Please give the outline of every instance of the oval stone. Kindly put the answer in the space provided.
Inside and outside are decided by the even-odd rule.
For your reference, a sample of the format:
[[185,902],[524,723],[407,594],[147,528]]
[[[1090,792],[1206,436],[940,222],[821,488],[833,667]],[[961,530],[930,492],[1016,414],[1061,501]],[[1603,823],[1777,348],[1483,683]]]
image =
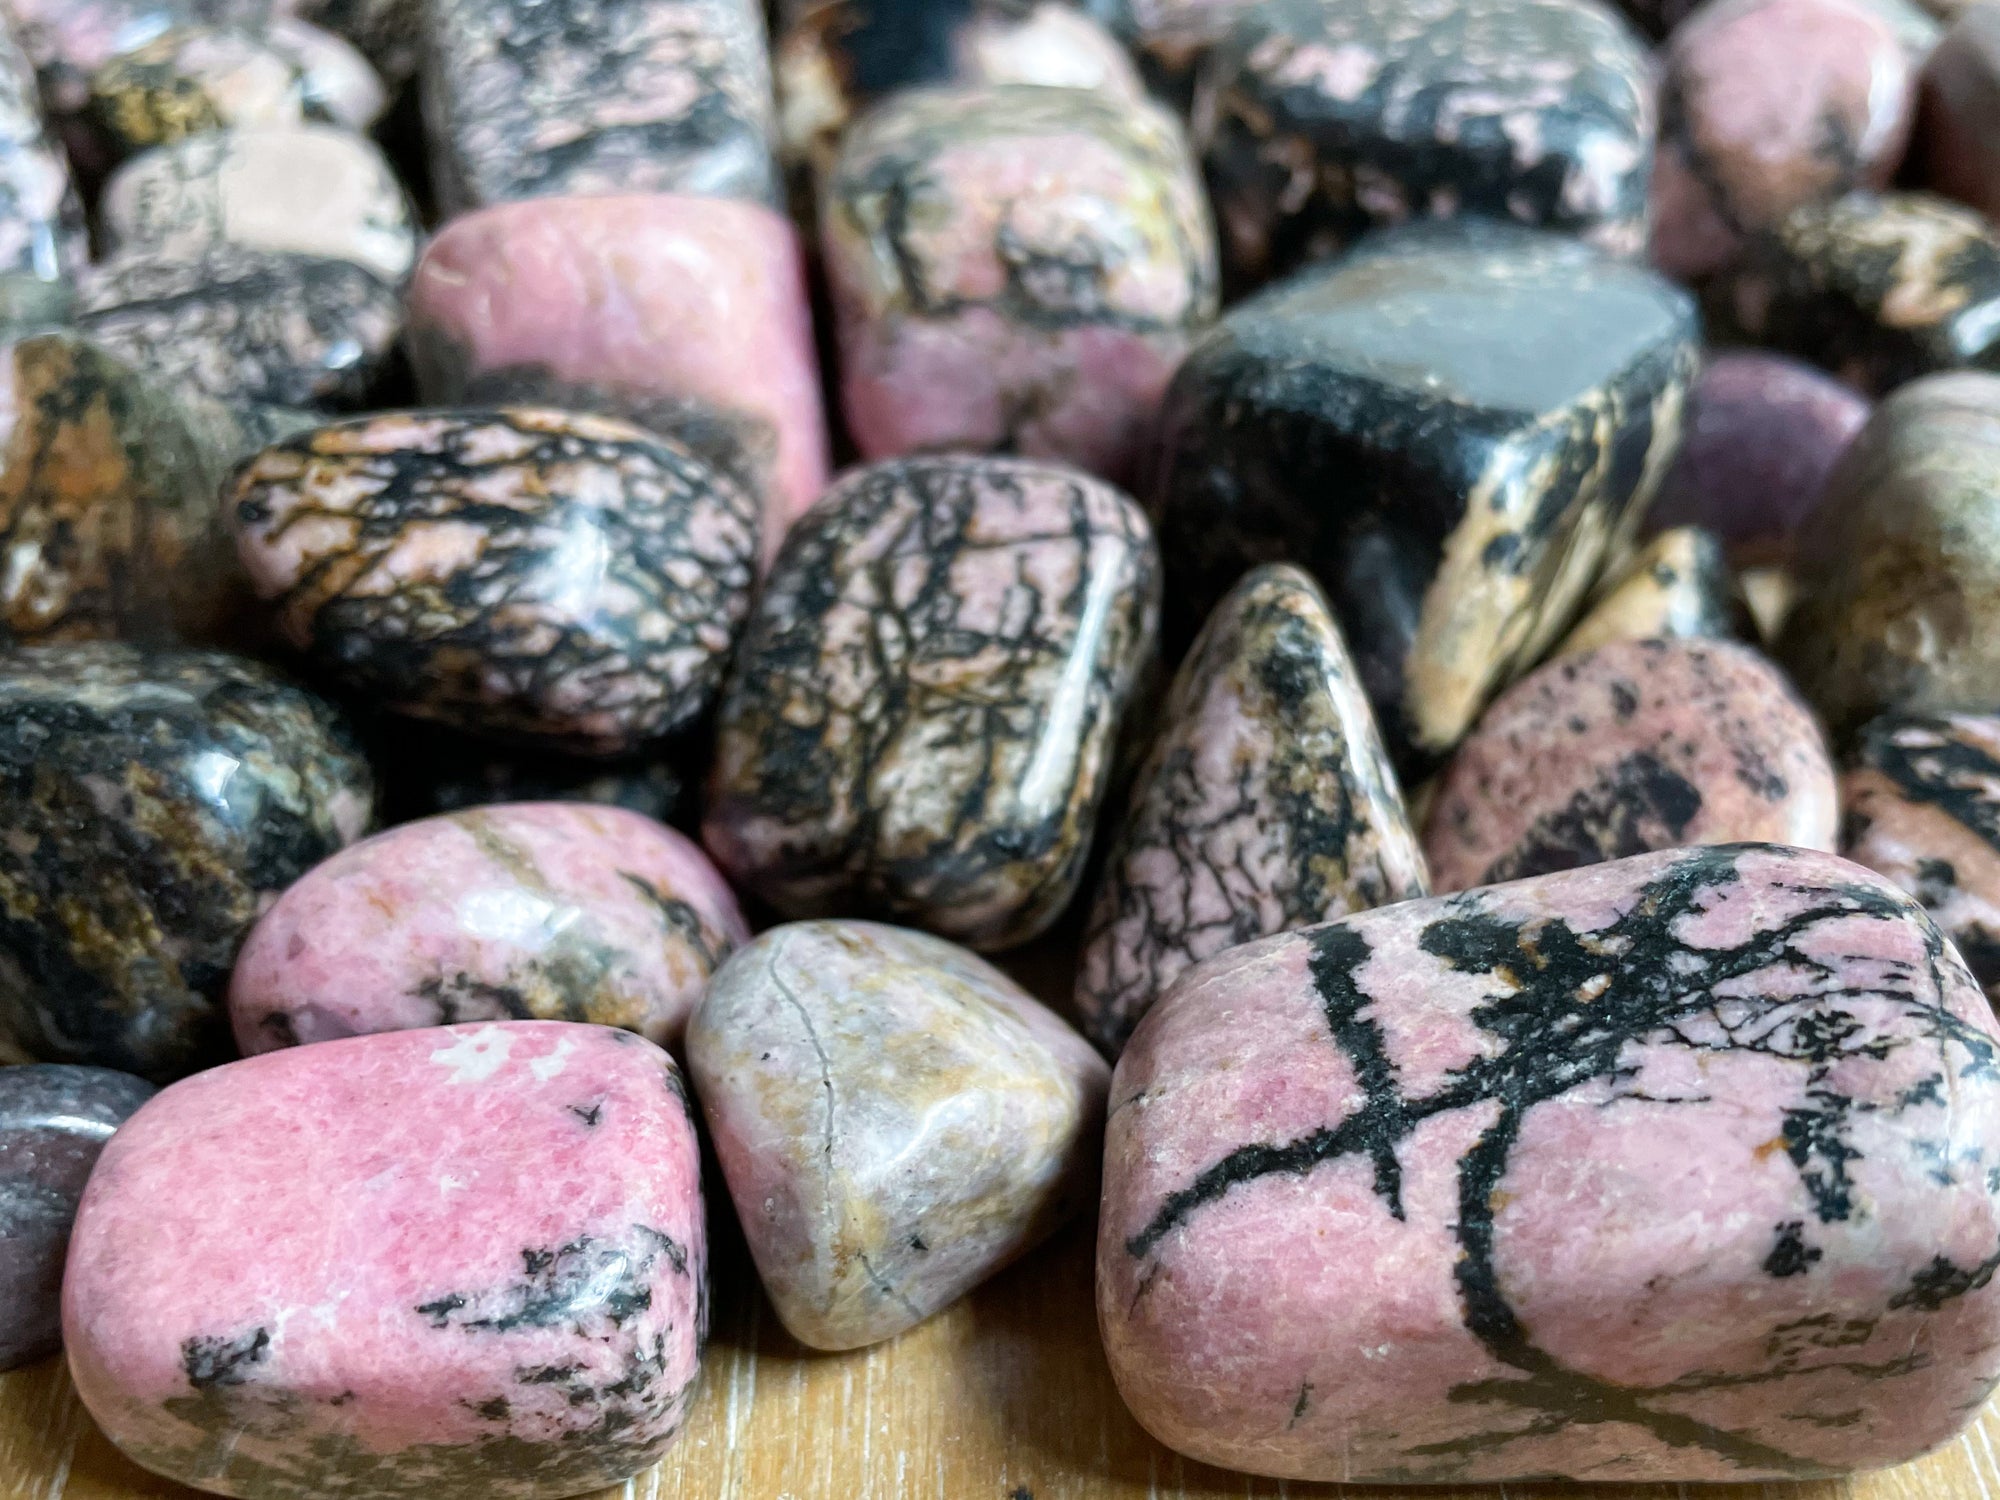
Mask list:
[[1590,609],[1551,654],[1564,655],[1624,640],[1740,637],[1751,633],[1751,623],[1720,543],[1713,534],[1692,526],[1661,532],[1604,581]]
[[755,499],[678,444],[620,421],[539,409],[392,413],[330,425],[271,446],[240,471],[225,505],[257,592],[274,605],[282,629],[328,674],[394,710],[479,731],[598,753],[626,750],[690,725],[711,702],[747,610],[759,554]]
[[1113,1057],[1151,1003],[1185,968],[1229,946],[1428,893],[1425,865],[1357,671],[1322,593],[1306,574],[1285,564],[1254,569],[1218,606],[1175,677],[1161,716],[1161,731],[1136,779],[1125,823],[1112,848],[1089,921],[1075,986],[1075,1007],[1087,1035]]
[[[707,1324],[707,1259],[697,1143],[679,1072],[668,1055],[628,1032],[565,1023],[521,1022],[373,1035],[259,1056],[190,1078],[149,1103],[106,1147],[79,1209],[64,1288],[64,1335],[77,1390],[100,1428],[130,1458],[161,1476],[246,1500],[477,1495],[502,1500],[554,1500],[618,1483],[658,1460],[684,1422]],[[338,1205],[339,1234],[329,1236],[328,1205]]]
[[2000,8],[1985,3],[1967,6],[1926,61],[1921,81],[1920,108],[1914,155],[1918,182],[1983,211],[1991,219],[2000,219]]
[[1008,458],[934,457],[881,463],[850,474],[797,523],[780,552],[746,633],[721,709],[702,839],[727,874],[789,917],[851,911],[906,919],[988,951],[1024,942],[1048,927],[1080,883],[1124,708],[1152,648],[1159,598],[1158,553],[1139,507],[1112,487],[1058,466]]
[[152,1086],[128,1074],[100,1068],[41,1064],[0,1068],[0,1372],[42,1358],[60,1348],[60,1287],[74,1213],[98,1154],[120,1124],[154,1093]]
[[1835,774],[1819,727],[1779,671],[1756,651],[1726,641],[1631,640],[1556,658],[1496,698],[1447,766],[1427,815],[1423,844],[1437,890],[1459,890],[1685,845],[1761,841],[1831,851],[1837,835]]
[[2000,1207],[1988,1169],[2000,1147],[2000,1029],[1971,975],[1919,906],[1875,875],[1828,855],[1760,845],[1673,851],[1372,912],[1233,950],[1189,972],[1154,1008],[1120,1059],[1112,1088],[1098,1257],[1098,1309],[1112,1372],[1132,1412],[1163,1442],[1200,1460],[1289,1479],[1466,1484],[1553,1477],[1685,1482],[1815,1478],[1901,1462],[1942,1444],[1970,1420],[2000,1377]]
[[223,1038],[222,995],[241,941],[262,908],[297,877],[366,830],[372,794],[370,772],[330,707],[259,665],[216,652],[139,649],[112,642],[0,651],[0,895],[0,1021],[27,1051],[44,1059],[107,1065],[160,1080],[211,1062]]
[[990,964],[936,937],[864,922],[818,921],[781,926],[762,935],[718,971],[688,1028],[688,1062],[722,1169],[764,1286],[788,1331],[815,1349],[852,1349],[892,1337],[947,1306],[1041,1239],[1088,1202],[1095,1186],[1107,1067],[1084,1040]]

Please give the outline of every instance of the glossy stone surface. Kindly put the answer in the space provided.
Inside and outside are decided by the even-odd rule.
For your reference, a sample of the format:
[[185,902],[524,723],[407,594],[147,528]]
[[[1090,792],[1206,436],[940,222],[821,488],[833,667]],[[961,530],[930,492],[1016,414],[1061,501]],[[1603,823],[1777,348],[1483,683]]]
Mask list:
[[1193,335],[1213,317],[1217,293],[1213,233],[1195,168],[1179,126],[1159,107],[1077,89],[995,86],[910,91],[874,110],[844,140],[823,202],[822,245],[839,322],[842,392],[850,429],[864,456],[877,458],[937,449],[996,450],[1064,460],[1119,481],[1130,477],[1151,437],[1158,400]]
[[759,204],[657,194],[501,205],[454,220],[427,246],[408,293],[411,351],[425,399],[448,404],[525,401],[618,414],[685,442],[703,457],[769,494],[765,546],[774,550],[788,523],[816,500],[827,482],[828,444],[809,302],[797,234],[783,217]]
[[1722,282],[1708,300],[1716,328],[1816,363],[1856,389],[1878,396],[1926,373],[1970,366],[2000,367],[2000,237],[1979,213],[1930,194],[1855,192],[1830,202],[1807,205],[1790,214],[1737,272]]
[[0,1022],[32,1056],[115,1067],[159,1080],[211,1062],[223,1036],[221,998],[241,940],[262,909],[299,875],[364,832],[370,815],[371,774],[330,707],[260,665],[212,651],[145,651],[112,642],[0,650],[0,874]]
[[1114,1057],[1147,1008],[1185,968],[1230,946],[1429,892],[1425,864],[1357,671],[1323,595],[1307,575],[1288,565],[1256,568],[1219,604],[1176,676],[1160,717],[1162,729],[1134,783],[1130,807],[1097,892],[1078,968],[1074,1005],[1087,1034]]
[[1649,531],[1695,524],[1721,537],[1739,565],[1770,564],[1788,557],[1795,531],[1811,515],[1842,452],[1868,418],[1870,402],[1847,387],[1798,361],[1757,350],[1726,350],[1709,356],[1691,396],[1681,445],[1644,520]]
[[1825,854],[1726,846],[1661,854],[1378,911],[1237,949],[1184,976],[1132,1038],[1113,1081],[1098,1259],[1098,1308],[1111,1368],[1126,1402],[1155,1436],[1195,1458],[1268,1475],[1371,1482],[1480,1483],[1549,1476],[1688,1481],[1804,1478],[1897,1463],[1946,1442],[1983,1402],[2000,1372],[2000,1212],[1987,1171],[2000,1144],[2000,1033],[1977,984],[1917,905],[1872,874]]
[[438,193],[446,213],[530,197],[667,192],[776,201],[778,187],[771,146],[773,105],[761,7],[748,0],[593,0],[556,7],[533,0],[436,0],[422,9],[427,60],[424,99]]
[[997,970],[961,948],[927,935],[865,922],[819,921],[785,925],[764,934],[721,968],[689,1026],[689,1067],[727,1183],[763,1283],[788,1331],[815,1349],[852,1349],[892,1337],[949,1305],[1087,1204],[1095,1187],[1108,1068],[1081,1037]]
[[393,284],[409,271],[417,254],[417,228],[408,198],[380,149],[364,137],[326,126],[212,131],[144,152],[122,165],[103,188],[98,210],[110,248],[195,260],[217,244],[351,260]]
[[1152,647],[1159,595],[1159,556],[1139,508],[1115,489],[1062,467],[1009,458],[933,457],[882,463],[848,475],[794,527],[774,565],[747,631],[721,709],[702,840],[727,874],[789,917],[848,912],[895,917],[989,951],[1028,940],[1055,919],[1076,889],[1109,773],[1119,721]]
[[402,825],[344,850],[299,879],[258,922],[240,954],[229,994],[232,1027],[244,1054],[352,1035],[478,1020],[564,1020],[618,1026],[675,1047],[709,974],[750,935],[730,891],[695,844],[672,830],[623,809],[556,803],[491,806]]
[[60,1290],[63,1267],[76,1206],[97,1156],[116,1128],[154,1092],[152,1086],[131,1075],[104,1069],[63,1065],[29,1065],[0,1068],[0,1370],[11,1369],[54,1353],[60,1345]]
[[0,28],[0,273],[18,273],[46,283],[67,280],[88,261],[89,250],[82,206],[71,183],[66,153],[44,121],[32,63],[10,30]]
[[[159,1474],[247,1500],[478,1495],[503,1500],[553,1500],[618,1483],[659,1459],[685,1419],[707,1323],[707,1253],[696,1140],[679,1071],[663,1052],[627,1032],[565,1023],[521,1022],[375,1035],[259,1056],[193,1077],[155,1099],[107,1146],[79,1211],[64,1292],[64,1334],[76,1387],[99,1426],[129,1457]],[[328,1236],[327,1205],[339,1204],[339,1235]]]
[[1696,638],[1726,638],[1751,635],[1751,622],[1720,543],[1713,534],[1691,526],[1660,533],[1603,583],[1591,607],[1551,654],[1558,655],[1590,650],[1613,641]]
[[1978,208],[1990,219],[2000,219],[2000,9],[1990,4],[1969,5],[1926,61],[1921,81],[1919,122],[1914,151],[1920,180],[1926,186]]
[[1231,283],[1243,290],[1342,248],[1368,228],[1415,218],[1483,214],[1576,233],[1617,254],[1642,247],[1655,118],[1654,89],[1646,50],[1622,19],[1587,0],[1361,0],[1334,6],[1315,0],[1272,0],[1246,9],[1201,67],[1195,107],[1196,143],[1206,165]]
[[1437,891],[1462,890],[1686,845],[1761,842],[1832,851],[1837,833],[1835,774],[1819,727],[1779,671],[1758,652],[1726,641],[1626,640],[1555,659],[1513,686],[1490,706],[1442,774],[1426,820],[1423,844]]
[[1968,372],[1915,381],[1885,400],[1845,454],[1809,527],[1801,531],[1792,564],[1800,596],[1778,645],[1778,655],[1837,738],[1866,720],[1893,708],[1922,713],[1990,710],[2000,673],[2000,400],[2000,377]]
[[1438,225],[1389,231],[1333,266],[1306,272],[1231,311],[1191,352],[1164,401],[1158,481],[1149,500],[1168,565],[1172,633],[1182,637],[1249,565],[1290,559],[1313,571],[1334,604],[1392,750],[1434,756],[1454,745],[1492,693],[1553,645],[1593,581],[1609,543],[1642,511],[1675,444],[1695,360],[1695,312],[1684,294],[1645,269],[1606,258],[1569,239],[1500,225]]

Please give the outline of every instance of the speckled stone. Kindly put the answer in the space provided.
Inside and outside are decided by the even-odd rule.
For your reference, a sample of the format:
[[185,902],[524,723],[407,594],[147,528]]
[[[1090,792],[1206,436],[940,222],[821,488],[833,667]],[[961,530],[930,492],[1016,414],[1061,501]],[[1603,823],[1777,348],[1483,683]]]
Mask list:
[[1619,569],[1609,574],[1588,611],[1551,654],[1558,655],[1590,650],[1613,641],[1697,638],[1731,638],[1751,635],[1754,629],[1721,544],[1713,534],[1692,526],[1659,533]]
[[243,1500],[320,1500],[333,1495],[403,1500],[451,1495],[552,1500],[617,1484],[655,1462],[673,1442],[688,1411],[707,1323],[707,1250],[696,1139],[679,1070],[663,1052],[627,1032],[565,1023],[518,1022],[367,1036],[247,1059],[185,1081],[148,1104],[106,1147],[79,1209],[64,1290],[64,1336],[78,1393],[101,1429],[129,1458],[158,1474]]
[[1023,942],[1048,927],[1075,893],[1109,775],[1119,721],[1152,648],[1159,595],[1159,557],[1140,509],[1112,487],[1058,466],[1008,458],[932,457],[879,464],[848,475],[794,527],[774,565],[747,631],[721,709],[702,840],[728,875],[790,917],[854,912],[897,918],[990,951]]
[[1108,1068],[1081,1037],[997,970],[961,948],[927,935],[863,922],[817,921],[785,925],[762,935],[720,969],[689,1026],[689,1070],[758,1272],[786,1329],[815,1349],[851,1349],[892,1337],[948,1306],[1086,1205],[1094,1190]]
[[422,8],[428,61],[423,93],[439,197],[447,213],[531,197],[669,192],[777,201],[772,90],[761,7],[752,0],[573,0],[557,7],[537,0],[435,0]]
[[864,456],[878,458],[941,448],[1004,451],[1065,461],[1117,480],[1129,479],[1151,437],[1159,398],[1193,335],[1213,317],[1217,294],[1214,237],[1195,167],[1178,124],[1157,106],[1087,91],[1014,85],[910,91],[875,109],[846,136],[823,202],[822,245],[839,323],[842,391],[849,427]]
[[1729,350],[1711,354],[1693,390],[1680,447],[1644,520],[1649,531],[1696,524],[1722,537],[1733,560],[1743,566],[1776,564],[1789,556],[1793,535],[1812,513],[1841,454],[1869,416],[1869,401],[1822,373],[1786,357],[1755,350]]
[[1926,63],[1921,79],[1919,120],[1914,153],[1919,179],[1925,186],[1979,208],[1991,220],[2000,220],[2000,6],[1974,3],[1958,18]]
[[63,1065],[29,1065],[0,1068],[0,1372],[45,1357],[60,1348],[60,1286],[73,1216],[95,1159],[116,1128],[154,1092],[152,1086],[130,1075],[104,1069]]
[[1341,248],[1369,227],[1416,218],[1484,214],[1577,233],[1610,251],[1629,255],[1642,248],[1655,119],[1654,89],[1647,52],[1622,19],[1589,0],[1359,0],[1335,6],[1319,0],[1274,0],[1245,10],[1201,68],[1193,129],[1207,168],[1230,281],[1245,289]]
[[631,812],[578,804],[528,803],[487,807],[405,824],[345,849],[300,878],[261,919],[246,940],[232,979],[228,1004],[238,1047],[246,1054],[360,1034],[479,1020],[565,1020],[621,1027],[675,1048],[709,975],[750,933],[728,888],[696,845],[682,835]]
[[259,25],[268,14],[272,0],[9,0],[7,9],[10,29],[35,67],[45,103],[55,116],[73,116],[88,106],[90,76],[122,52],[169,29],[204,23],[231,27]]
[[82,206],[71,183],[66,152],[44,121],[32,63],[9,29],[0,27],[0,274],[20,274],[44,283],[68,280],[88,261],[89,248]]
[[1112,849],[1091,915],[1075,984],[1075,1010],[1090,1038],[1114,1057],[1148,1007],[1184,969],[1230,946],[1429,892],[1425,865],[1369,705],[1340,629],[1317,585],[1296,567],[1273,565],[1252,570],[1220,603],[1177,673],[1160,717],[1162,729],[1136,779],[1126,820]]
[[77,325],[81,331],[154,376],[219,401],[303,406],[317,403],[358,404],[368,397],[401,331],[401,308],[394,287],[360,264],[344,259],[219,244],[192,256],[143,249],[97,265],[83,283]]
[[1676,444],[1696,360],[1694,311],[1686,296],[1652,273],[1558,236],[1501,225],[1419,225],[1385,233],[1333,266],[1306,272],[1231,311],[1191,352],[1164,401],[1159,476],[1150,501],[1169,568],[1170,633],[1183,637],[1248,565],[1291,559],[1315,573],[1334,604],[1392,750],[1415,759],[1449,750],[1494,691],[1538,659],[1568,625],[1614,539],[1638,518]]
[[1661,144],[1652,185],[1654,261],[1667,273],[1690,280],[1722,270],[1737,258],[1746,239],[1773,229],[1792,209],[1858,188],[1886,188],[1903,156],[1915,104],[1915,70],[1889,21],[1861,0],[1710,0],[1673,33],[1666,50],[1661,97]]
[[1928,378],[1904,387],[1882,403],[1839,464],[1811,526],[1801,531],[1792,566],[1800,591],[1779,643],[1779,656],[1837,737],[1885,710],[1991,712],[2000,680],[2000,377],[1970,372]]
[[144,152],[125,163],[103,187],[98,209],[108,247],[195,260],[218,244],[354,261],[388,281],[399,281],[411,268],[417,254],[417,229],[409,200],[382,151],[363,136],[326,126],[212,131]]
[[0,1022],[30,1054],[50,1060],[99,1064],[164,1079],[212,1061],[223,1034],[222,993],[241,940],[263,907],[300,874],[364,832],[370,813],[371,774],[330,708],[257,664],[219,653],[84,643],[0,650],[0,876]]
[[1442,774],[1425,823],[1424,847],[1437,891],[1462,890],[1686,845],[1762,842],[1831,851],[1837,838],[1836,778],[1820,729],[1779,671],[1751,648],[1721,641],[1629,640],[1558,658],[1523,679],[1492,703]]
[[1833,201],[1807,205],[1791,213],[1734,274],[1720,280],[1708,298],[1712,322],[1718,332],[1737,335],[1820,365],[1857,389],[1878,396],[1926,373],[1970,366],[2000,368],[2000,243],[1993,226],[1975,211],[1930,194],[1853,192]]
[[1372,912],[1234,950],[1183,976],[1132,1038],[1113,1079],[1098,1253],[1098,1309],[1111,1369],[1132,1412],[1161,1441],[1205,1462],[1292,1479],[1465,1484],[1562,1476],[1604,1481],[1802,1479],[1897,1463],[1941,1445],[1972,1417],[2000,1376],[2000,1177],[2000,1030],[1965,966],[1913,901],[1866,871],[1822,853],[1741,846],[1680,850]]
[[226,513],[259,596],[271,602],[286,636],[329,676],[384,707],[464,728],[557,747],[611,755],[690,726],[715,696],[748,606],[759,549],[755,500],[679,445],[623,422],[534,408],[480,412],[388,413],[334,424],[272,446],[241,471],[225,501]]

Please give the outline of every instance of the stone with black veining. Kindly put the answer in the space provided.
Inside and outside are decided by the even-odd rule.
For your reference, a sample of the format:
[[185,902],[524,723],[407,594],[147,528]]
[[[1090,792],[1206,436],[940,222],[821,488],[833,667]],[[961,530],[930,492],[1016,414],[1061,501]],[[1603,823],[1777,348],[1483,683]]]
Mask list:
[[1161,731],[1137,776],[1124,826],[1112,847],[1079,959],[1074,1005],[1087,1035],[1114,1057],[1147,1008],[1188,966],[1236,944],[1429,893],[1425,865],[1368,701],[1340,630],[1316,584],[1296,567],[1273,565],[1255,569],[1219,604],[1177,674],[1161,715]]
[[1232,311],[1192,350],[1165,399],[1158,478],[1149,500],[1169,568],[1170,634],[1183,637],[1248,565],[1293,560],[1316,574],[1338,613],[1391,748],[1414,759],[1448,751],[1492,693],[1539,658],[1568,625],[1611,545],[1641,513],[1676,443],[1696,358],[1694,310],[1685,295],[1652,273],[1551,234],[1493,224],[1413,226],[1383,234],[1333,266],[1306,271]]
[[1918,182],[1979,209],[1991,219],[2000,219],[2000,7],[1983,3],[1968,6],[1926,62],[1921,79],[1918,124],[1912,152]]
[[1208,171],[1230,282],[1243,290],[1346,246],[1369,227],[1478,213],[1576,233],[1617,254],[1642,248],[1655,122],[1654,84],[1645,47],[1620,17],[1588,0],[1272,0],[1246,9],[1201,67],[1195,104],[1195,139]]
[[78,1212],[64,1289],[64,1338],[78,1392],[100,1428],[132,1460],[162,1476],[244,1500],[436,1500],[445,1496],[554,1500],[617,1485],[659,1460],[686,1420],[707,1328],[707,1252],[697,1140],[680,1071],[663,1051],[629,1032],[571,1023],[530,1021],[402,1031],[279,1051],[213,1069],[162,1093],[124,1127],[103,1152]]
[[0,1068],[0,1372],[53,1354],[60,1346],[60,1286],[73,1216],[95,1159],[118,1126],[154,1092],[151,1084],[114,1070],[68,1065],[40,1064]]
[[715,697],[750,601],[758,559],[758,507],[753,497],[679,444],[617,420],[531,408],[386,413],[325,426],[269,447],[239,472],[224,504],[242,559],[285,633],[324,673],[386,708],[521,742],[609,755],[690,727]]
[[1136,1417],[1168,1445],[1204,1461],[1291,1479],[1466,1484],[1549,1477],[1684,1482],[1814,1478],[1898,1463],[1943,1444],[1975,1415],[2000,1377],[2000,1028],[1963,962],[1913,900],[1868,871],[1828,855],[1757,845],[1668,852],[1380,910],[1234,950],[1185,975],[1134,1035],[1113,1077],[1098,1254],[1098,1309],[1112,1373]]
[[688,1027],[689,1071],[758,1272],[784,1325],[803,1342],[821,1350],[854,1348],[892,1337],[951,1304],[1086,1205],[1094,1190],[1108,1068],[1081,1037],[990,964],[940,938],[865,922],[823,920],[784,925],[763,934],[719,970]]
[[66,152],[44,119],[32,62],[10,30],[0,28],[0,274],[23,276],[39,282],[67,282],[90,258],[82,205],[71,181]]
[[366,830],[372,794],[370,771],[330,707],[260,665],[221,653],[94,642],[0,650],[0,896],[0,1021],[26,1051],[47,1060],[98,1064],[165,1079],[212,1061],[224,1034],[221,1000],[240,942],[265,905],[301,874]]
[[1755,632],[1720,541],[1711,533],[1696,527],[1682,527],[1659,533],[1602,584],[1589,610],[1551,654],[1559,655],[1588,650],[1618,640],[1749,637]]
[[777,557],[743,641],[721,710],[702,839],[727,874],[789,917],[849,913],[893,917],[990,951],[1027,941],[1052,923],[1077,889],[1111,767],[1120,720],[1152,648],[1160,589],[1158,551],[1140,508],[1114,488],[1061,466],[1001,457],[928,457],[880,463],[848,475],[797,523]]

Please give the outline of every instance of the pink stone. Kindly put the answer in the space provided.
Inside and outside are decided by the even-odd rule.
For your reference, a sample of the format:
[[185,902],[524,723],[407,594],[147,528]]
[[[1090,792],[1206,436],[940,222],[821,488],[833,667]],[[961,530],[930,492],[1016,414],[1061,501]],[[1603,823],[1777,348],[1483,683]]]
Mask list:
[[1138,1027],[1113,1076],[1098,1257],[1098,1311],[1112,1371],[1131,1410],[1160,1440],[1202,1461],[1299,1480],[1472,1484],[1545,1477],[1688,1482],[1812,1477],[1901,1462],[1945,1442],[1980,1408],[2000,1372],[2000,1212],[1991,1168],[2000,1158],[2000,1029],[1960,959],[1912,901],[1870,873],[1831,856],[1760,845],[1680,850],[1375,911],[1232,950],[1188,972]]
[[661,1456],[684,1420],[706,1323],[706,1245],[695,1136],[679,1072],[667,1054],[627,1032],[565,1023],[529,1022],[398,1032],[267,1054],[200,1074],[160,1094],[119,1131],[100,1157],[77,1216],[64,1285],[64,1335],[78,1392],[101,1428],[128,1456],[155,1472],[220,1494],[272,1500],[465,1494],[505,1500],[553,1500],[624,1480]]
[[620,1026],[674,1048],[711,972],[750,935],[732,894],[695,843],[636,812],[577,803],[519,803],[482,807],[408,823],[361,842],[306,873],[261,919],[244,945],[231,981],[229,1008],[238,1046],[247,1054],[354,1035],[477,1020],[556,1019]]
[[827,479],[828,452],[811,318],[797,236],[785,219],[757,203],[655,194],[538,200],[497,206],[456,219],[429,243],[407,292],[411,347],[423,396],[441,403],[537,401],[623,414],[674,437],[766,486],[775,498],[765,532],[767,557],[790,522],[816,500]]

